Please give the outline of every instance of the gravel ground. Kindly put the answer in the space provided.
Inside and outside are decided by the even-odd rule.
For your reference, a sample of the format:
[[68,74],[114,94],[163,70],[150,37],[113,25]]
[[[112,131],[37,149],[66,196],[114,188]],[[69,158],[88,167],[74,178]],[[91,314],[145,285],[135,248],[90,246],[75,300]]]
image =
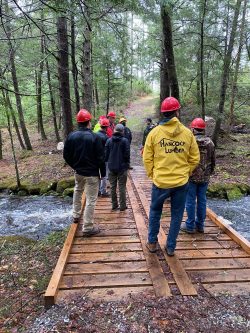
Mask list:
[[158,333],[177,332],[182,333],[209,332],[223,332],[245,333],[250,332],[250,304],[249,300],[250,296],[235,297],[227,295],[215,297],[209,295],[206,291],[201,289],[198,297],[177,296],[161,299],[144,295],[129,297],[125,300],[120,302],[106,302],[104,303],[92,300],[87,297],[73,299],[69,304],[60,304],[41,314],[30,326],[25,332],[32,333],[71,332],[88,333],[92,332],[127,333]]

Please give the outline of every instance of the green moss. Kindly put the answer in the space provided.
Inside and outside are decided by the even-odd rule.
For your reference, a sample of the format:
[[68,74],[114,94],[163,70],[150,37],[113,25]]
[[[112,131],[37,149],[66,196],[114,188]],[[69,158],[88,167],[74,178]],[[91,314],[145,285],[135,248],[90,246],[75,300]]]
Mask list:
[[61,179],[62,180],[58,181],[56,191],[61,194],[63,193],[65,189],[74,187],[75,181],[75,179],[73,175],[72,177]]
[[213,184],[209,186],[207,193],[208,197],[212,197],[226,199],[230,201],[239,199],[244,195],[246,195],[250,193],[250,187],[246,184],[242,183],[233,183],[229,184],[219,183],[217,184]]
[[243,184],[238,184],[238,186],[242,194],[246,195],[250,194],[250,186],[246,184],[242,183]]
[[0,181],[0,191],[3,190],[13,188],[17,188],[17,186],[15,178],[11,177],[10,178],[3,180],[5,181]]
[[73,197],[74,189],[74,187],[70,187],[72,188],[68,188],[64,190],[62,195],[64,196],[68,196]]
[[243,195],[238,186],[236,185],[234,185],[232,186],[227,189],[226,190],[227,198],[229,201],[234,200],[240,199]]
[[28,194],[25,190],[21,190],[20,191],[19,190],[17,194],[19,195],[17,196],[26,196]]
[[222,199],[226,198],[226,192],[224,187],[223,185],[225,184],[213,184],[209,186],[207,193],[208,197],[222,198]]

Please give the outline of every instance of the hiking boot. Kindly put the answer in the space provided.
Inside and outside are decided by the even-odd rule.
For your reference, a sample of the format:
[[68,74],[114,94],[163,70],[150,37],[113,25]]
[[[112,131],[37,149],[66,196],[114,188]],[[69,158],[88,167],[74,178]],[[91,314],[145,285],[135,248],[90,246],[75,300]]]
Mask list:
[[116,211],[119,210],[119,206],[117,204],[116,206],[112,206],[112,211]]
[[181,226],[180,230],[189,234],[194,234],[195,232],[195,230],[188,229],[186,225],[187,224],[185,224]]
[[149,252],[154,253],[158,250],[158,245],[157,247],[158,243],[157,242],[153,243],[151,243],[147,242],[146,245],[146,246],[149,251]]
[[73,218],[73,223],[79,223],[80,222],[80,218]]
[[196,232],[200,233],[204,233],[204,228],[202,227],[197,227],[196,225]]
[[130,165],[128,169],[130,170],[133,170],[133,167],[131,166]]
[[124,207],[120,207],[120,211],[124,211],[129,208],[126,206]]
[[168,249],[170,248],[165,248],[166,252],[168,256],[174,256],[174,250]]
[[89,237],[97,234],[101,232],[100,231],[99,227],[95,227],[97,226],[93,227],[91,230],[87,231],[83,231],[82,236],[87,237]]
[[106,198],[104,197],[110,197],[110,194],[107,192],[103,193],[99,196]]

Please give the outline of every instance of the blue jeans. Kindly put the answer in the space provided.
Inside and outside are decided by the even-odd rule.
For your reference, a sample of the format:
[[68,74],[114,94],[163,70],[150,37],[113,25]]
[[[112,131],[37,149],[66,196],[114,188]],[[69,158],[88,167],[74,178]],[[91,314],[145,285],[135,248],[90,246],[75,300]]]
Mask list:
[[[187,215],[188,217],[186,221],[186,225],[187,229],[192,231],[196,229],[203,230],[204,228],[204,224],[206,216],[206,193],[208,185],[208,182],[204,183],[197,183],[189,182],[188,192],[187,194],[186,203],[186,207]],[[196,197],[197,199],[197,204],[196,201]]]
[[188,187],[188,184],[173,188],[165,189],[161,189],[154,185],[152,187],[151,204],[150,209],[149,220],[148,243],[154,243],[158,241],[157,237],[159,232],[160,226],[160,221],[164,202],[167,198],[171,197],[171,220],[169,232],[168,234],[166,247],[170,250],[175,250],[176,244],[176,240],[178,236],[180,230],[180,226],[182,221],[185,205],[186,196]]

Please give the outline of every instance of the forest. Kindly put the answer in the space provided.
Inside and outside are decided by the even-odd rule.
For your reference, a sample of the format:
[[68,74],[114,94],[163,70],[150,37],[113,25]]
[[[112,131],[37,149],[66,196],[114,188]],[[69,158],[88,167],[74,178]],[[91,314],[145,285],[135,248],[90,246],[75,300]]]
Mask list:
[[182,105],[190,108],[197,117],[213,116],[216,120],[216,127],[212,138],[217,141],[220,127],[229,128],[240,123],[249,124],[249,76],[250,40],[248,4],[247,0],[229,1],[204,0],[194,1],[74,1],[12,1],[2,0],[1,5],[1,25],[0,29],[1,47],[0,83],[1,93],[1,112],[0,125],[2,129],[7,128],[13,129],[13,136],[17,137],[22,149],[32,150],[32,141],[29,135],[29,126],[35,126],[42,140],[45,140],[51,131],[59,142],[73,129],[75,115],[82,106],[90,111],[95,118],[111,109],[121,111],[134,97],[147,94],[153,91],[159,94],[159,101],[155,108],[159,108],[159,102],[169,95],[181,100]]
[[[43,297],[66,237],[71,219],[71,208],[74,185],[73,171],[63,160],[61,147],[69,133],[77,128],[76,115],[81,108],[87,109],[92,115],[92,128],[101,116],[113,110],[116,114],[116,122],[124,115],[133,135],[131,150],[132,167],[142,166],[140,150],[146,117],[150,117],[156,125],[161,116],[160,104],[166,97],[173,96],[181,102],[180,119],[187,127],[195,117],[202,117],[207,123],[207,133],[214,142],[216,149],[216,168],[208,189],[208,194],[226,207],[227,201],[244,198],[240,205],[235,204],[238,216],[244,215],[244,236],[249,237],[248,223],[250,184],[250,24],[249,0],[31,0],[0,0],[0,214],[0,332],[26,332],[126,332],[144,333],[181,332],[248,332],[250,323],[250,311],[249,292],[241,296],[230,295],[224,291],[218,298],[202,288],[197,298],[174,294],[172,298],[162,299],[140,296],[117,303],[100,303],[90,300],[87,296],[53,308],[51,312],[45,312]],[[239,278],[249,280],[249,258],[240,256],[232,262],[238,269],[246,269]],[[17,210],[24,225],[24,233],[18,233],[19,225],[10,213],[11,209]],[[65,222],[58,229],[53,229],[56,219],[54,215],[59,206],[59,218]],[[229,239],[219,240],[223,252]],[[229,277],[223,270],[223,279]],[[223,263],[230,259],[220,258]]]

